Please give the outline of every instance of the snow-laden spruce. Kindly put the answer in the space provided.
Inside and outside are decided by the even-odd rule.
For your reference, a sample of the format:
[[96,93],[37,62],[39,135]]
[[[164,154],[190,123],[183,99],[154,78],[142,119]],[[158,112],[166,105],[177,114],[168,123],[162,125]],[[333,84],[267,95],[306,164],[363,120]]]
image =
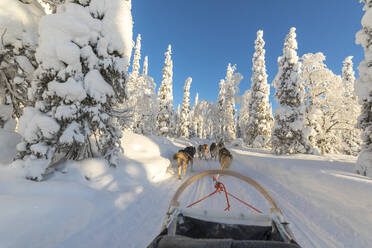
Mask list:
[[140,115],[139,123],[137,125],[139,128],[139,133],[150,135],[152,134],[156,134],[156,125],[153,124],[156,123],[156,120],[158,105],[156,93],[156,85],[153,78],[148,75],[148,58],[149,57],[145,56],[142,74],[139,79],[140,80],[141,96],[140,101],[139,99],[137,108]]
[[241,107],[238,114],[238,124],[239,134],[241,135],[237,136],[243,139],[243,140],[247,140],[248,138],[247,136],[246,138],[247,130],[247,126],[249,118],[249,108],[251,90],[246,90],[244,94],[241,97]]
[[372,62],[372,49],[371,51],[372,43],[372,0],[360,0],[365,4],[363,9],[365,13],[361,21],[363,28],[356,35],[356,43],[361,45],[364,48],[365,60],[361,62],[358,68],[360,77],[356,82],[355,91],[361,106],[361,113],[358,119],[358,126],[362,131],[362,139],[363,143],[361,152],[360,152],[356,166],[356,171],[361,174],[372,177],[372,73],[370,69]]
[[171,59],[171,45],[169,45],[167,51],[164,56],[166,56],[163,71],[162,81],[158,91],[158,97],[159,111],[157,117],[158,134],[161,136],[173,136],[175,129],[175,115],[173,107],[173,91],[172,87],[173,87],[172,83],[173,73],[173,63]]
[[140,76],[140,70],[141,48],[141,36],[142,35],[138,34],[134,50],[132,65],[132,70],[129,76],[128,81],[125,88],[126,94],[126,100],[124,106],[121,107],[126,110],[127,110],[129,117],[128,119],[120,123],[122,127],[125,127],[137,133],[141,133],[140,131],[141,115],[139,107],[143,92]]
[[219,89],[217,101],[217,108],[216,123],[215,128],[214,137],[216,141],[223,141],[224,139],[225,116],[225,80],[221,79],[219,83]]
[[132,46],[132,29],[131,6],[130,1],[114,0],[110,1],[94,0],[79,0],[59,7],[58,13],[45,16],[41,19],[39,27],[40,40],[36,55],[39,65],[34,74],[34,80],[28,96],[35,104],[31,107],[26,108],[19,125],[19,131],[24,140],[17,147],[19,153],[13,165],[22,167],[26,169],[26,177],[40,180],[48,167],[61,158],[78,160],[95,156],[102,156],[113,166],[117,165],[121,147],[120,142],[121,132],[113,123],[113,116],[118,114],[113,108],[119,99],[123,99],[126,74]]
[[157,106],[156,85],[152,77],[147,75],[148,63],[148,57],[146,56],[144,60],[142,76],[141,74],[138,78],[138,83],[137,96],[135,109],[136,121],[134,126],[135,128],[134,130],[138,133],[149,135],[157,133],[154,123],[156,123],[157,110]]
[[302,84],[300,75],[301,73],[301,64],[297,55],[297,45],[295,29],[292,27],[289,34],[286,36],[282,56],[278,58],[279,70],[275,78],[273,83],[276,90],[275,95],[279,105],[275,111],[275,121],[272,133],[272,149],[276,154],[297,153],[306,153],[312,151],[308,141],[308,131],[305,127],[305,103],[305,90]]
[[191,110],[190,115],[190,125],[189,136],[192,137],[196,137],[197,135],[197,122],[194,117],[194,115],[195,109],[198,104],[199,100],[199,95],[200,94],[196,93],[194,101],[194,104]]
[[257,33],[257,38],[255,42],[255,52],[252,59],[253,64],[252,69],[253,73],[251,79],[252,84],[250,92],[248,122],[246,127],[244,136],[246,140],[245,141],[250,145],[257,148],[262,148],[268,146],[271,136],[271,131],[273,124],[272,110],[269,102],[270,88],[269,84],[267,82],[267,78],[265,62],[265,51],[264,47],[265,43],[263,39],[263,31],[259,30]]
[[341,144],[340,151],[344,154],[357,156],[360,151],[362,142],[360,137],[361,133],[360,129],[356,127],[357,119],[360,114],[360,106],[357,97],[354,92],[355,78],[355,74],[353,68],[353,64],[352,60],[353,56],[350,56],[345,59],[343,63],[342,74],[342,83],[344,91],[343,99],[341,108],[343,112],[341,117],[343,118],[344,122],[343,122],[339,132],[342,141]]
[[191,112],[190,105],[190,88],[192,80],[192,78],[188,77],[185,83],[184,90],[184,94],[183,98],[182,107],[180,114],[179,129],[179,136],[182,137],[189,138],[190,120],[190,110]]
[[18,118],[22,115],[24,106],[30,105],[27,98],[27,89],[30,87],[34,70],[38,66],[34,55],[38,42],[38,25],[40,18],[45,14],[38,3],[33,1],[23,2],[16,0],[1,0],[0,3],[0,95],[0,129],[4,128],[8,130],[14,130],[16,123],[12,116]]
[[221,134],[223,141],[230,142],[236,138],[236,116],[235,101],[236,93],[238,90],[238,86],[243,77],[240,73],[235,72],[236,68],[236,65],[232,66],[229,62],[227,69],[225,79],[220,82],[220,90],[219,97],[218,101],[219,115],[223,119],[220,119],[221,127]]
[[212,103],[204,100],[200,100],[194,108],[193,115],[194,121],[196,128],[196,137],[200,138],[201,139],[211,139],[213,136],[214,118],[216,113],[215,108],[215,104]]
[[352,125],[347,126],[349,117],[346,111],[344,104],[345,100],[343,87],[341,77],[333,73],[324,63],[325,57],[321,52],[314,54],[310,53],[302,56],[302,78],[306,87],[306,126],[310,129],[309,140],[315,153],[335,153],[342,152],[343,148],[342,133],[347,128],[355,129]]

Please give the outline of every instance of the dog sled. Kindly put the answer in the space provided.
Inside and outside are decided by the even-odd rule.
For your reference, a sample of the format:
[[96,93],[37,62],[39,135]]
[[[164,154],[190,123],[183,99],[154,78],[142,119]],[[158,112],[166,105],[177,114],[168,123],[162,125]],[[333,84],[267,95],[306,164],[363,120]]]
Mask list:
[[[282,212],[274,200],[266,190],[255,181],[250,178],[233,171],[225,170],[208,170],[193,176],[184,182],[177,190],[170,204],[159,235],[155,238],[147,248],[202,248],[206,247],[221,248],[300,248],[294,237]],[[270,214],[256,213],[247,212],[241,213],[236,213],[228,211],[218,211],[211,209],[189,208],[192,204],[185,208],[180,207],[179,199],[184,190],[196,181],[202,178],[215,175],[222,175],[231,176],[247,183],[254,187],[267,201],[271,205]],[[216,190],[224,191],[224,193],[229,194],[223,185],[216,180]]]

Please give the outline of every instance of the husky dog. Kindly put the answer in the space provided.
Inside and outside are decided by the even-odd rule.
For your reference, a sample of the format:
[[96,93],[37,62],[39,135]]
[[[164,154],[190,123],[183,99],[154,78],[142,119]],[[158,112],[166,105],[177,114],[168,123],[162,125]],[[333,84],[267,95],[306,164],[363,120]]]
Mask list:
[[190,156],[191,156],[193,159],[196,152],[196,148],[192,146],[190,146],[183,149],[183,151],[184,151]]
[[210,146],[210,151],[211,159],[212,159],[216,160],[218,152],[218,148],[216,144],[216,143],[213,142]]
[[199,159],[204,158],[206,160],[207,160],[208,148],[208,144],[202,144],[204,145],[199,145],[198,148],[198,155]]
[[228,169],[231,165],[233,157],[229,150],[227,150],[224,146],[223,148],[219,150],[219,162],[221,166],[221,169]]
[[224,144],[221,140],[217,145],[218,151],[222,149],[223,147],[224,149]]
[[193,167],[193,158],[196,152],[196,151],[195,147],[186,147],[185,149],[181,150],[178,151],[173,157],[174,160],[177,160],[178,170],[178,178],[180,181],[181,177],[181,170],[183,166],[183,173],[185,176],[187,167],[189,164],[191,168],[191,172],[193,170],[192,165]]

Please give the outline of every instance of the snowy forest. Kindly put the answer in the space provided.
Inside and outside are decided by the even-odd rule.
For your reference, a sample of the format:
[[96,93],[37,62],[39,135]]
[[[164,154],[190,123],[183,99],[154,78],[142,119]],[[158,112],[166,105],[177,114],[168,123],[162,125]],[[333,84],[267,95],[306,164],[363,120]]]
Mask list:
[[[287,34],[283,34],[282,55],[276,59],[278,71],[272,82],[268,82],[265,55],[271,51],[265,49],[265,30],[257,30],[256,40],[251,42],[255,52],[248,60],[252,61],[250,88],[244,92],[239,91],[239,85],[243,77],[234,61],[226,65],[225,77],[213,84],[218,91],[214,103],[197,97],[191,99],[190,88],[198,89],[198,84],[190,76],[185,80],[182,104],[176,106],[173,100],[173,72],[172,49],[177,49],[177,44],[164,44],[164,61],[161,81],[156,82],[149,72],[151,58],[141,52],[141,45],[146,33],[133,38],[132,0],[0,0],[0,143],[4,145],[12,140],[16,149],[7,163],[0,159],[1,167],[14,171],[28,182],[43,184],[65,161],[88,162],[97,157],[108,168],[120,171],[126,158],[126,145],[134,141],[124,135],[129,132],[140,137],[154,137],[163,146],[169,146],[170,141],[201,143],[222,142],[233,147],[263,151],[276,157],[300,154],[304,156],[324,156],[343,155],[355,158],[351,174],[372,178],[372,50],[372,0],[361,0],[365,14],[361,20],[362,26],[356,37],[356,43],[363,47],[365,57],[358,67],[360,78],[356,78],[352,54],[339,62],[342,74],[338,75],[326,66],[326,51],[299,54],[295,27],[290,28]],[[274,90],[276,108],[270,100],[270,89]],[[5,133],[14,133],[18,136],[15,140],[6,138]],[[68,177],[64,172],[58,178]]]
[[[360,65],[360,79],[355,78],[352,56],[347,57],[342,63],[342,75],[335,75],[327,66],[322,52],[297,55],[296,28],[291,28],[285,38],[283,46],[283,55],[278,58],[278,72],[273,82],[268,82],[265,61],[265,43],[262,30],[257,31],[257,38],[254,42],[255,52],[252,57],[253,66],[250,89],[239,96],[239,84],[242,78],[235,65],[227,64],[226,77],[215,83],[219,90],[215,103],[196,98],[192,106],[190,97],[191,77],[186,79],[182,105],[174,108],[172,80],[173,75],[172,46],[168,46],[165,55],[162,79],[156,92],[156,83],[148,73],[149,59],[141,54],[141,34],[132,43],[132,20],[129,1],[125,1],[125,5],[113,0],[112,10],[103,9],[99,1],[77,1],[64,5],[62,0],[18,1],[3,1],[1,8],[3,18],[1,24],[1,87],[0,128],[17,131],[22,137],[22,142],[17,145],[18,152],[12,166],[25,168],[28,178],[41,179],[46,170],[61,158],[77,160],[100,156],[104,157],[114,167],[121,150],[120,139],[122,130],[129,129],[137,134],[206,139],[228,142],[243,143],[249,147],[269,149],[276,154],[308,153],[313,154],[336,153],[359,156],[356,172],[365,175],[371,175],[371,127],[369,75],[364,62]],[[364,29],[357,34],[357,42],[364,46],[368,58],[368,12],[363,19]],[[274,111],[269,101],[270,87],[275,87],[275,98],[279,105]],[[116,11],[121,11],[120,26],[112,17]],[[10,21],[7,17],[15,14],[19,17]],[[238,102],[241,106],[238,112],[236,107]]]

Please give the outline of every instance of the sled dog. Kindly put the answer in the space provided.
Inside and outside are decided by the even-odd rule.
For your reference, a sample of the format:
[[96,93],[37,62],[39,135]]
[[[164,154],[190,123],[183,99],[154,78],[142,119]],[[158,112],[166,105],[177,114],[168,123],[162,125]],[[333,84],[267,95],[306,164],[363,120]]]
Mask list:
[[183,166],[183,175],[185,175],[187,166],[190,165],[191,169],[191,171],[193,170],[192,165],[193,167],[193,158],[196,151],[195,147],[186,147],[185,149],[181,150],[178,151],[173,157],[174,160],[177,160],[178,172],[178,178],[180,181],[181,177],[181,170]]
[[199,145],[198,148],[198,155],[199,159],[205,158],[203,159],[207,160],[208,148],[208,144],[201,144],[203,145]]
[[218,148],[216,144],[216,143],[213,142],[210,146],[210,153],[211,159],[212,159],[216,160],[218,152]]
[[229,150],[227,150],[224,146],[223,148],[219,150],[219,162],[221,166],[221,169],[228,169],[231,165],[233,157]]

